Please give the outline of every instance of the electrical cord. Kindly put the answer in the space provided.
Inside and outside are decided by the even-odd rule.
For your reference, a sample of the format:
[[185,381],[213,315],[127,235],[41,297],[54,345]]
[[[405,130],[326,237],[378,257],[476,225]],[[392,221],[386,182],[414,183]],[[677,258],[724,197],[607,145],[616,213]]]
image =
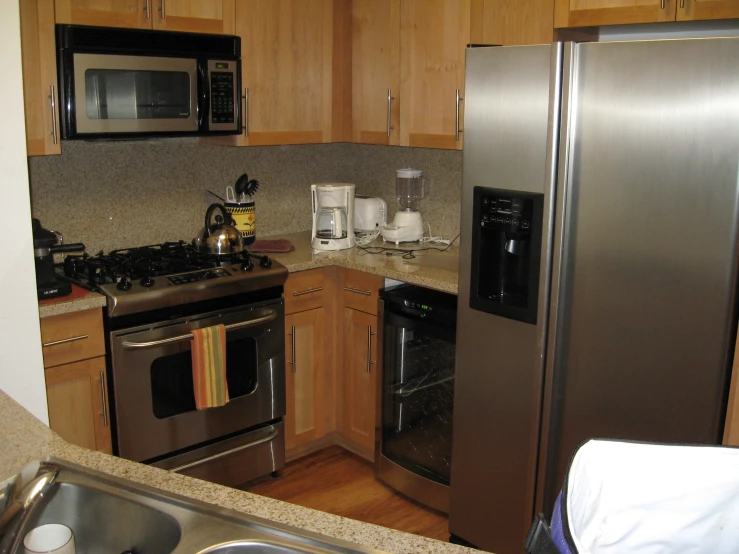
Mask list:
[[426,251],[434,251],[445,252],[460,236],[458,233],[446,246],[442,248],[438,247],[426,247],[407,250],[398,248],[375,246],[363,246],[357,245],[357,249],[367,254],[371,254],[375,255],[384,254],[387,256],[398,256],[404,259],[414,259],[418,253]]

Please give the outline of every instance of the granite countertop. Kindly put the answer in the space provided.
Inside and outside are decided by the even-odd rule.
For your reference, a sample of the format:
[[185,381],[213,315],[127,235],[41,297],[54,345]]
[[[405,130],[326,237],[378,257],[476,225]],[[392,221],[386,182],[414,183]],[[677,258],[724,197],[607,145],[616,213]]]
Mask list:
[[[384,253],[372,254],[358,248],[331,252],[325,251],[314,251],[310,245],[311,232],[284,234],[265,238],[273,239],[280,238],[289,240],[295,247],[294,251],[282,254],[277,253],[268,255],[287,267],[290,272],[334,265],[350,268],[379,275],[385,277],[455,294],[458,292],[458,274],[459,252],[458,241],[444,251],[432,250],[416,253],[413,258],[404,258],[402,254],[388,256]],[[444,249],[446,245],[413,243],[396,246],[390,243],[384,243],[380,239],[371,243],[371,247],[395,248],[408,251],[413,249],[434,248]]]
[[10,478],[26,463],[48,456],[53,456],[118,477],[226,508],[373,548],[394,553],[420,552],[457,554],[474,553],[471,549],[337,516],[173,473],[69,444],[0,390],[0,419],[4,423],[0,429],[0,467],[0,481]]
[[39,317],[42,318],[95,308],[101,308],[106,305],[106,298],[102,295],[95,292],[89,291],[74,284],[72,286],[72,293],[68,296],[39,301]]
[[[458,292],[458,268],[459,252],[458,241],[444,251],[432,250],[415,253],[413,258],[407,258],[402,255],[371,254],[364,250],[357,248],[331,252],[325,251],[314,251],[311,246],[311,232],[303,232],[264,237],[269,239],[282,238],[289,240],[295,247],[293,252],[268,255],[286,266],[289,272],[293,272],[334,265],[355,269],[389,278],[455,294]],[[39,302],[39,314],[41,318],[105,306],[107,301],[103,295],[85,290],[73,284],[73,292],[70,296]],[[390,243],[384,243],[380,239],[371,243],[371,247],[395,248],[406,251],[414,249],[433,248],[444,249],[446,245],[413,243],[396,246]]]

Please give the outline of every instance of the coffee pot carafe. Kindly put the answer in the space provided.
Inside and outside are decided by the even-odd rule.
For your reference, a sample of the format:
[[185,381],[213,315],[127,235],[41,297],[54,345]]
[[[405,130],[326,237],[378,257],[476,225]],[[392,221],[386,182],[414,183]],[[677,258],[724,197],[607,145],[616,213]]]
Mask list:
[[312,245],[315,250],[338,250],[352,247],[355,243],[353,218],[355,185],[342,183],[321,183],[311,185],[313,223],[312,221]]

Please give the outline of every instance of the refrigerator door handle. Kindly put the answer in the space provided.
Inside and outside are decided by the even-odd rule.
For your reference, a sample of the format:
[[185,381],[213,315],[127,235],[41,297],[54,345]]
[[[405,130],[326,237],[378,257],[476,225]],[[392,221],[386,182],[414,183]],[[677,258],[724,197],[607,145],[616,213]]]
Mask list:
[[[556,190],[553,201],[555,205],[552,210],[555,214],[550,229],[553,245],[552,250],[548,321],[544,375],[544,388],[542,402],[542,421],[535,503],[535,513],[543,512],[547,507],[543,504],[548,500],[547,484],[552,480],[547,478],[548,471],[547,460],[552,458],[548,443],[552,430],[558,423],[551,418],[557,413],[553,404],[557,394],[553,389],[558,351],[556,339],[562,335],[556,331],[560,315],[560,295],[564,288],[563,280],[567,259],[566,239],[567,235],[566,222],[570,207],[571,147],[573,143],[571,113],[575,82],[574,70],[576,66],[577,44],[568,41],[563,47],[561,62],[561,73],[553,72],[551,78],[551,102],[553,106],[560,105],[560,110],[550,108],[550,123],[548,141],[547,178],[556,179]],[[553,143],[559,143],[558,153]]]

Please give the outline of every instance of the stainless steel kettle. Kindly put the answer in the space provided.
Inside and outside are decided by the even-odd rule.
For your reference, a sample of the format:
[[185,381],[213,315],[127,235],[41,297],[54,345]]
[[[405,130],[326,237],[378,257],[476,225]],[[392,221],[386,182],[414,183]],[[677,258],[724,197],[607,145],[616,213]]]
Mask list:
[[[231,224],[231,218],[222,204],[214,203],[209,206],[205,215],[205,224],[203,228],[193,241],[193,245],[201,252],[218,255],[224,255],[241,252],[244,250],[242,234]],[[216,225],[211,224],[211,219],[215,210],[220,210],[221,216],[216,215]]]

